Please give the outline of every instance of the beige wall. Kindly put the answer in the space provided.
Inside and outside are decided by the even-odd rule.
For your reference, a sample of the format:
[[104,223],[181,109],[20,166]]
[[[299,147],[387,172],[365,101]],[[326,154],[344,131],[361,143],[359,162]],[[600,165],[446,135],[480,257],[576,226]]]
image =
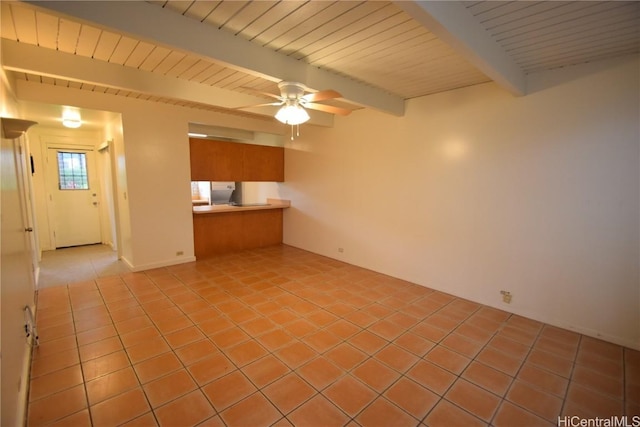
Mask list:
[[[286,190],[282,197],[291,199],[294,206],[285,213],[285,239],[286,243],[496,307],[640,349],[639,204],[639,67],[637,58],[582,66],[529,77],[530,95],[515,98],[491,83],[407,101],[405,117],[397,118],[367,110],[357,112],[346,118],[337,118],[335,129],[301,127],[301,137],[288,145],[286,152]],[[501,301],[500,290],[511,291],[514,300],[508,305]]]

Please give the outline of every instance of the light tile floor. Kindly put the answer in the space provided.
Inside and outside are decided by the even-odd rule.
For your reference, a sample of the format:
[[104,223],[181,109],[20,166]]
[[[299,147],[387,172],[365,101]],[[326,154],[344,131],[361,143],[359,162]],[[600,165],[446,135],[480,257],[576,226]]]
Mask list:
[[106,245],[97,244],[92,245],[73,247],[47,251],[43,251],[40,263],[40,271],[38,283],[39,289],[73,283],[130,272],[130,268],[122,261],[118,260],[116,252]]
[[41,345],[34,350],[28,416],[28,426],[44,425],[233,426],[358,426],[424,425],[433,426],[557,426],[559,416],[600,417],[640,415],[640,352],[573,333],[294,248],[279,245],[141,273],[129,273],[39,290],[37,319]]

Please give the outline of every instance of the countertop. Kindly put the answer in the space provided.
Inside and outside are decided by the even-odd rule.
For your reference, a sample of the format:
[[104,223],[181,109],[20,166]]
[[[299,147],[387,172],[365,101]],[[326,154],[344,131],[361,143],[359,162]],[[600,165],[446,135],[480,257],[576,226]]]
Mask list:
[[283,209],[290,207],[290,200],[276,199],[267,199],[266,203],[265,205],[249,206],[218,205],[193,206],[193,214],[212,214],[226,212],[237,212],[253,210]]

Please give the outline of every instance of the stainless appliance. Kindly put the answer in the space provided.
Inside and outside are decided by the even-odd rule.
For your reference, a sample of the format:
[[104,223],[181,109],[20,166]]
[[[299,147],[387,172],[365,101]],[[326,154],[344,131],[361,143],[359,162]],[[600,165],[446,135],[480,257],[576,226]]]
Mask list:
[[229,204],[231,201],[232,195],[236,189],[236,182],[211,182],[211,205]]

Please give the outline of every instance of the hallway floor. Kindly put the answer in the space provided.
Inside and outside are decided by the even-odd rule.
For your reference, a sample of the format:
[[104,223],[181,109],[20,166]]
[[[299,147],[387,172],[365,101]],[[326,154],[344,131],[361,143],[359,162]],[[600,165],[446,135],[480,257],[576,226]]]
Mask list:
[[37,320],[40,342],[33,355],[28,425],[107,426],[126,425],[149,426],[287,426],[392,426],[556,426],[559,416],[577,416],[585,418],[640,415],[640,352],[570,332],[291,247],[278,246],[138,273],[123,273],[39,290]]
[[39,289],[90,280],[130,272],[130,268],[122,261],[118,260],[116,252],[106,245],[96,244],[47,251],[43,251],[40,263],[40,272],[38,285]]

